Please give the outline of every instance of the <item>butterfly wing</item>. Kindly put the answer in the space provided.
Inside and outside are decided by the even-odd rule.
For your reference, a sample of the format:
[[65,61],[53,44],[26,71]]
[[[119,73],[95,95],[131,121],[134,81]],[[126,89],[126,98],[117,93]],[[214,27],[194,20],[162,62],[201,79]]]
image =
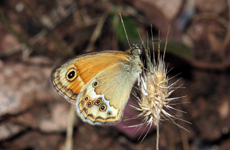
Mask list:
[[105,69],[121,61],[127,61],[127,57],[125,52],[113,51],[105,51],[107,52],[97,53],[93,53],[82,55],[71,60],[55,69],[54,70],[52,74],[51,80],[54,86],[61,95],[68,101],[75,104],[77,95],[83,88],[87,83],[99,73]]
[[76,104],[78,114],[82,120],[89,123],[93,125],[109,125],[117,123],[121,118],[123,110],[128,100],[132,87],[134,83],[137,79],[141,71],[140,61],[139,57],[135,59],[130,57],[129,59],[118,62],[105,69],[98,74],[87,83],[80,93],[77,98],[77,106]]

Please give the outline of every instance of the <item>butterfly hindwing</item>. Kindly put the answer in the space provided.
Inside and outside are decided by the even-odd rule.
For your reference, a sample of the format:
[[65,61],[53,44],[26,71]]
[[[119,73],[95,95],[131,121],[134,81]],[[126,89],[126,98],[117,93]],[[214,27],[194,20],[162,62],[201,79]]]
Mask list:
[[92,81],[91,81],[84,87],[82,92],[78,95],[77,100],[79,102],[76,106],[78,111],[78,115],[82,118],[82,120],[94,125],[97,124],[108,125],[117,123],[121,118],[123,110],[128,100],[132,87],[134,83],[138,77],[140,68],[136,69],[132,67],[131,63],[123,62],[119,62],[102,71],[102,72],[95,76]]
[[78,103],[76,105],[77,109],[76,109],[78,114],[81,118],[82,120],[91,124],[96,125],[107,124],[111,122],[114,122],[114,120],[117,120],[118,110],[111,106],[110,106],[109,102],[110,101],[105,99],[104,95],[99,95],[95,93],[94,88],[94,87],[90,85],[90,83],[96,82],[93,80],[94,81],[90,82],[89,81],[89,85],[78,95],[78,100],[77,98]]

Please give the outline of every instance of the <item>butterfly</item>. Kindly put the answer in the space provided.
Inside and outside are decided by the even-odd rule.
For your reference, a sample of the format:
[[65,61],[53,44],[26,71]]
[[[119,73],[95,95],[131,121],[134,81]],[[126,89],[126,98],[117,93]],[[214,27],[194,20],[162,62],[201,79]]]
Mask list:
[[133,44],[131,48],[125,52],[119,51],[109,51],[93,52],[86,54],[84,54],[70,60],[53,70],[51,80],[54,86],[61,95],[68,101],[76,106],[76,110],[79,117],[85,122],[87,122],[92,125],[113,125],[117,123],[121,120],[123,113],[124,108],[128,100],[133,86],[142,72],[143,65],[140,56],[142,52],[142,47],[137,44]]

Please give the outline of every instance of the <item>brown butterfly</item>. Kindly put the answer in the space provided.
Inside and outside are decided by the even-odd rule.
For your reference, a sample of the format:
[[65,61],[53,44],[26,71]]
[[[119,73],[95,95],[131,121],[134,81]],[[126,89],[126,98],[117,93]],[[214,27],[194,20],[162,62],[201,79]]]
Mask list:
[[58,67],[53,71],[52,76],[52,82],[59,93],[64,96],[67,101],[76,105],[77,113],[82,120],[89,123],[93,125],[112,125],[120,121],[123,113],[124,108],[128,100],[133,85],[138,78],[142,70],[143,65],[140,59],[140,55],[142,51],[142,47],[134,43],[130,50],[124,52],[118,51],[105,51],[94,53],[94,52],[82,55],[75,58],[69,61]]

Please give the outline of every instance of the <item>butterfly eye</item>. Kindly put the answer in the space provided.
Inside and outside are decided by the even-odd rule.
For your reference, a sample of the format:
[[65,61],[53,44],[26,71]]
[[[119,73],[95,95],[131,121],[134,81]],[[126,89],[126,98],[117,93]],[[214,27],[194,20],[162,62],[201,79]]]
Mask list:
[[98,85],[98,81],[94,81],[96,82],[93,82],[93,87],[97,87]]
[[106,113],[110,116],[112,113],[113,112],[109,111]]
[[93,104],[92,100],[91,102],[90,100],[87,104],[88,107],[91,107]]
[[89,98],[87,95],[84,99],[87,101]]
[[73,68],[69,70],[66,75],[66,79],[69,81],[73,81],[78,75],[78,73],[76,69],[74,68]]
[[107,108],[108,107],[104,104],[102,104],[99,109],[101,111],[105,111]]
[[96,100],[95,106],[96,104],[97,106],[101,104],[102,100],[103,99],[99,98]]

